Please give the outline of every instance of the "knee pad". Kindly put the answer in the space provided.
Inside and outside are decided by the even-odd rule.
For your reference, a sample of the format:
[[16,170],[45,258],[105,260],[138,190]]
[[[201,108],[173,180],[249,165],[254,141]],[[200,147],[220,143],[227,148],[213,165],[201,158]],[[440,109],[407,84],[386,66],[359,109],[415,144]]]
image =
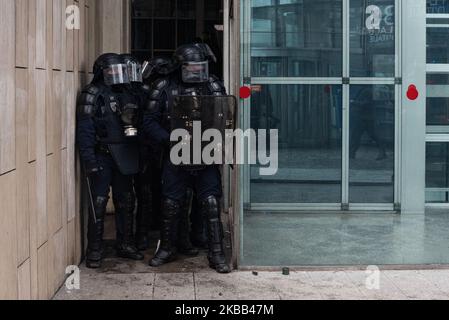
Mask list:
[[221,213],[220,210],[220,203],[218,198],[214,196],[210,196],[205,199],[201,201],[201,206],[203,214],[204,215],[209,219],[219,218]]
[[163,206],[165,209],[172,210],[179,210],[181,206],[181,202],[179,201],[168,198],[164,198],[163,201]]
[[109,197],[96,197],[94,200],[94,206],[96,218],[99,220],[103,220],[105,215],[106,209],[109,199]]

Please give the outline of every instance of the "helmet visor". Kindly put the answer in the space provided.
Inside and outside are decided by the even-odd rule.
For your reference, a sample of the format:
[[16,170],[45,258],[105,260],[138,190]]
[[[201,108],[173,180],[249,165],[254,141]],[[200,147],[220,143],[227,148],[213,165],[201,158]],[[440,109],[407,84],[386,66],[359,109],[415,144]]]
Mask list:
[[143,81],[142,68],[141,64],[133,62],[129,62],[128,65],[128,70],[129,78],[131,82],[138,82],[142,83]]
[[188,83],[196,83],[207,82],[209,78],[209,68],[208,61],[203,61],[205,62],[188,62],[183,64],[182,69],[182,78],[183,82]]
[[127,65],[123,64],[114,64],[103,70],[104,80],[105,84],[109,86],[113,85],[130,83]]

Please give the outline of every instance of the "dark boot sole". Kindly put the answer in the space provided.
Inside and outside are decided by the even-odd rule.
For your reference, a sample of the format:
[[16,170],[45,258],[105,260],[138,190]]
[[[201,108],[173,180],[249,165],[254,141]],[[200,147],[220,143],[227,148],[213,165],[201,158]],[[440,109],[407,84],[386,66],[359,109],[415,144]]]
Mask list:
[[149,266],[154,267],[159,267],[168,264],[177,260],[177,258],[176,256],[172,256],[171,258],[161,260],[163,259],[154,258],[149,262]]
[[140,261],[144,260],[144,256],[143,255],[141,256],[137,256],[125,254],[117,253],[117,256],[124,259],[132,260],[136,261]]
[[209,267],[214,270],[218,273],[223,274],[228,274],[232,272],[231,268],[228,266],[227,265],[227,269],[223,270],[217,269],[218,267],[219,266],[211,263],[210,262]]

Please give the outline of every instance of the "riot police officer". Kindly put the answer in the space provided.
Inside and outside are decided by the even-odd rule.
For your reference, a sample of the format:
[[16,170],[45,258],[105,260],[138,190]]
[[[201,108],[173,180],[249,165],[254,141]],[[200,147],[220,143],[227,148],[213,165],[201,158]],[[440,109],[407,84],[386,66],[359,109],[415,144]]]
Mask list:
[[174,260],[182,235],[178,234],[186,192],[189,185],[193,184],[200,204],[200,209],[207,222],[209,249],[208,256],[210,267],[221,273],[229,273],[230,269],[226,262],[223,244],[223,228],[220,216],[220,199],[222,195],[221,175],[218,166],[214,165],[188,168],[172,164],[169,158],[170,136],[171,127],[170,118],[175,97],[184,95],[211,96],[220,96],[226,94],[224,86],[218,79],[208,73],[209,60],[215,58],[210,48],[203,44],[192,44],[179,47],[175,52],[174,57],[179,66],[178,70],[169,77],[155,81],[150,91],[150,100],[144,116],[144,127],[145,133],[153,142],[165,147],[165,156],[163,164],[162,183],[163,202],[162,217],[161,243],[155,256],[150,262],[151,266],[156,267]]
[[91,203],[88,224],[88,244],[86,264],[90,268],[100,268],[103,251],[102,241],[105,213],[111,186],[117,220],[122,222],[117,224],[117,254],[121,257],[141,261],[144,257],[135,248],[133,236],[133,226],[135,202],[132,177],[138,172],[139,164],[139,153],[137,135],[138,101],[124,90],[124,84],[129,83],[129,74],[127,66],[119,55],[112,53],[108,53],[100,56],[94,64],[94,80],[80,93],[77,109],[77,138],[81,158],[87,177]]
[[[137,249],[143,251],[149,248],[149,239],[148,235],[150,219],[153,213],[152,196],[152,190],[151,186],[153,170],[150,170],[150,160],[152,153],[148,144],[139,133],[139,148],[140,164],[139,173],[134,176],[134,185],[137,201],[136,226],[135,241]],[[143,83],[143,71],[142,66],[138,60],[132,54],[122,54],[121,57],[128,68],[130,79],[130,84],[124,86],[129,94],[134,96],[138,100],[139,112],[139,128],[141,124],[144,108],[149,98],[149,86]]]
[[[192,244],[190,240],[189,233],[190,228],[189,219],[192,206],[192,201],[191,193],[187,193],[181,204],[182,208],[178,220],[178,233],[177,242],[178,250],[183,254],[189,256],[195,256],[199,254],[199,251]],[[152,185],[154,204],[162,204],[162,183],[162,162],[164,158],[164,147],[153,141],[152,137],[147,137],[147,144],[149,144],[151,149],[149,162],[154,179]],[[153,83],[162,78],[170,78],[178,68],[177,64],[173,58],[161,57],[156,57],[146,63],[144,78],[146,83]],[[160,218],[158,221],[159,231],[161,225]]]

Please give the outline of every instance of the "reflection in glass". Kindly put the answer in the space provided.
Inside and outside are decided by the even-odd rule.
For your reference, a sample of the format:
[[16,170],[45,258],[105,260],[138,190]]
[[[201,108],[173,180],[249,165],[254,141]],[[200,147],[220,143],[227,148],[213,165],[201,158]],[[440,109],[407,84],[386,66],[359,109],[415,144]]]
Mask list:
[[395,105],[394,94],[395,90],[393,85],[353,85],[350,90],[350,158],[349,189],[350,203],[394,203],[394,166],[395,118]]
[[432,64],[449,64],[449,28],[443,28],[427,27],[427,63]]
[[427,13],[430,14],[445,14],[449,13],[449,0],[427,0]]
[[342,77],[342,1],[327,0],[281,1],[277,0],[267,1],[260,0],[251,2],[252,10],[251,40],[252,76],[295,77]]
[[445,74],[427,74],[427,102],[426,121],[428,126],[449,126],[449,75]]
[[341,126],[342,86],[336,85],[255,85],[253,89],[251,112],[251,129],[279,129],[279,172],[274,176],[259,176],[259,166],[255,165],[251,167],[251,203],[341,203],[341,151],[342,133]]
[[350,44],[351,48],[350,53],[350,73],[351,77],[394,77],[395,73],[395,11],[394,0],[351,0],[350,29]]
[[426,152],[426,202],[439,203],[449,203],[449,143],[443,142],[433,142],[431,143],[427,143]]

